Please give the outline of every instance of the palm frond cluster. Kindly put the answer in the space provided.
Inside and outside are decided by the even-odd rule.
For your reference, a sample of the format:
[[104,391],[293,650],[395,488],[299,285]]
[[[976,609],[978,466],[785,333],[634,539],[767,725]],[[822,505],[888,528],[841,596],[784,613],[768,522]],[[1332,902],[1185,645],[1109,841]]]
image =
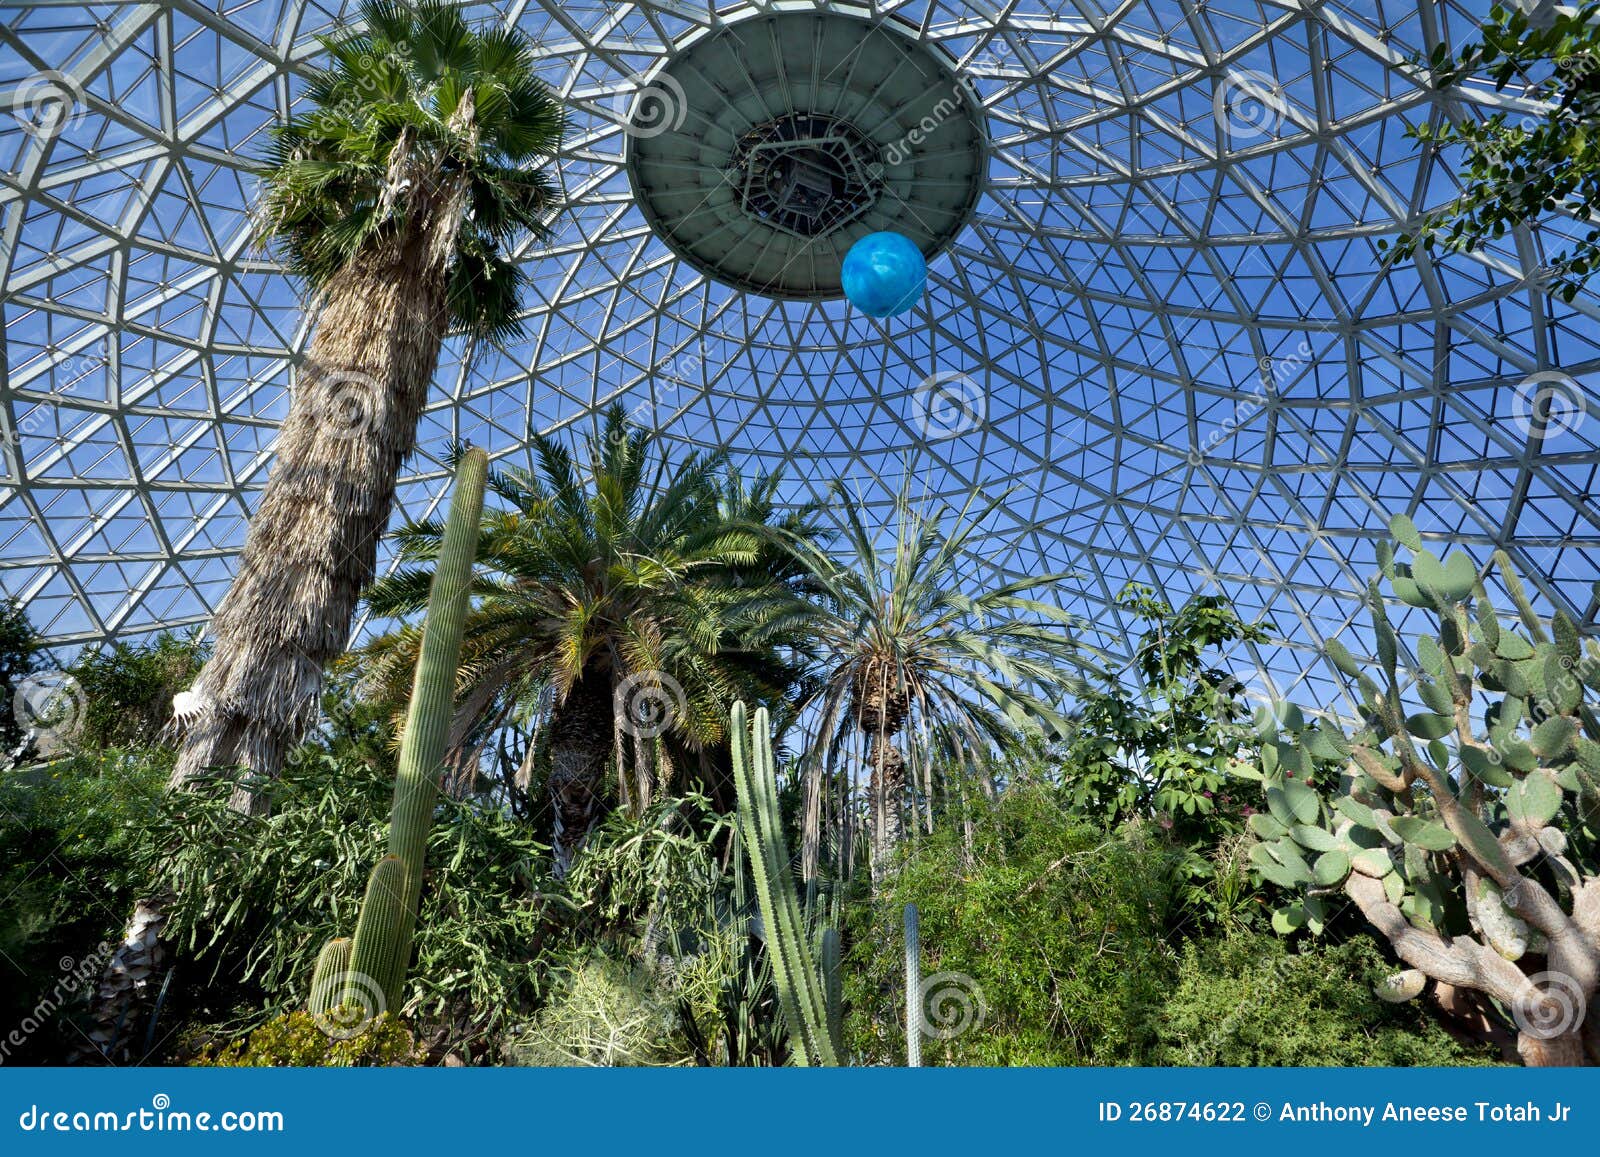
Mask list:
[[550,158],[564,126],[560,105],[537,76],[530,41],[510,27],[471,27],[456,5],[440,0],[365,0],[361,7],[364,26],[321,39],[330,63],[310,74],[306,109],[275,129],[263,175],[258,227],[263,238],[279,241],[290,268],[315,291],[323,291],[358,258],[387,247],[421,246],[430,265],[448,269],[447,306],[454,326],[481,337],[500,340],[518,333],[520,292],[528,279],[508,248],[515,237],[544,234],[557,198],[553,180],[537,162]]
[[[985,588],[968,555],[975,531],[997,504],[959,510],[952,525],[902,492],[882,533],[842,491],[828,504],[786,510],[780,503],[778,476],[743,477],[720,453],[672,457],[614,406],[586,442],[583,462],[553,437],[534,440],[535,470],[500,471],[490,481],[499,504],[485,513],[458,688],[451,765],[464,787],[493,736],[510,726],[530,732],[518,786],[544,792],[551,816],[557,862],[564,870],[610,806],[640,811],[666,791],[700,790],[724,809],[732,807],[727,722],[734,701],[768,705],[781,733],[798,736],[796,770],[803,772],[807,870],[814,876],[825,841],[850,871],[861,772],[870,782],[865,802],[873,837],[863,848],[876,865],[886,863],[903,836],[905,813],[918,809],[930,824],[939,791],[965,790],[934,778],[935,763],[983,774],[990,753],[1026,732],[1054,737],[1068,727],[1059,707],[1080,660],[1072,619],[1039,595],[1066,575],[1016,579]],[[419,624],[443,528],[425,521],[399,530],[400,566],[367,593],[371,611],[403,623],[361,654],[364,684],[376,698],[402,705],[421,640]],[[842,511],[840,527],[828,527],[823,511]]]

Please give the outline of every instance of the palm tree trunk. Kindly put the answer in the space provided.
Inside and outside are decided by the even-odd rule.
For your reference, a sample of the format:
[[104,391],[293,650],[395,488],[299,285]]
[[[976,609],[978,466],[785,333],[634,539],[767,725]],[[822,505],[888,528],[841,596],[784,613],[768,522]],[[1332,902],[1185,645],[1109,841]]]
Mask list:
[[267,806],[259,781],[276,776],[287,752],[317,719],[324,666],[344,650],[359,594],[374,573],[377,548],[391,514],[399,466],[414,446],[417,426],[447,327],[443,273],[423,240],[355,259],[329,289],[277,445],[276,460],[241,554],[238,572],[212,623],[216,650],[194,687],[200,714],[187,733],[171,785],[184,788],[213,768],[248,768],[259,782],[240,784],[232,797],[235,808],[257,814]]
[[[251,520],[235,579],[213,618],[214,653],[191,688],[195,703],[169,787],[188,790],[214,769],[249,769],[231,793],[230,804],[246,814],[265,814],[269,798],[264,787],[319,715],[324,666],[344,650],[360,592],[373,576],[378,544],[388,525],[400,466],[415,444],[416,430],[448,326],[445,264],[461,215],[446,208],[404,241],[357,256],[329,285],[276,448],[276,458],[255,517]],[[120,954],[106,969],[93,1004],[97,1047],[110,1059],[136,1033],[148,1030],[151,983],[126,983],[126,973],[139,970]],[[159,932],[166,920],[160,897],[139,902],[123,938],[130,947]],[[162,959],[158,940],[139,952],[137,966]]]
[[872,826],[875,842],[872,859],[872,878],[875,886],[882,881],[888,866],[904,838],[903,808],[906,789],[906,773],[904,757],[894,743],[894,735],[886,732],[869,732],[868,757],[872,770],[870,795],[875,813]]
[[551,772],[549,778],[554,830],[552,844],[555,875],[564,877],[591,830],[603,814],[607,761],[613,750],[613,690],[609,676],[601,670],[587,669],[553,712],[550,727]]

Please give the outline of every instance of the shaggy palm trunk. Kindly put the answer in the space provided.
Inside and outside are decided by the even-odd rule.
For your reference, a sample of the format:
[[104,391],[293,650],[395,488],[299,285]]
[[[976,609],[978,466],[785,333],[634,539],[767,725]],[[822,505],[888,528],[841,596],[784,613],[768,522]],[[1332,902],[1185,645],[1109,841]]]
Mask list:
[[261,781],[276,776],[287,752],[317,718],[324,666],[344,651],[359,594],[374,572],[377,548],[391,514],[399,467],[415,443],[416,429],[447,327],[444,274],[421,241],[354,260],[329,289],[277,446],[275,464],[245,542],[236,578],[213,620],[214,655],[193,687],[200,713],[187,732],[172,784],[184,788],[213,768],[248,768],[253,777],[236,786],[232,803],[240,810],[260,814],[267,804]]
[[[423,222],[402,238],[360,254],[328,285],[258,511],[251,521],[234,581],[212,621],[213,655],[192,687],[182,747],[169,787],[190,789],[215,769],[248,769],[231,794],[231,806],[248,814],[265,814],[268,783],[279,773],[286,755],[318,717],[324,666],[344,650],[360,591],[373,577],[378,544],[388,525],[400,466],[415,444],[416,430],[449,323],[446,299],[448,261],[461,223],[461,187],[404,167],[410,159],[398,149],[390,187],[426,189],[432,205],[417,205],[413,220]],[[166,922],[161,897],[141,899],[124,935],[134,961],[120,951],[108,967],[95,996],[96,1045],[106,1061],[126,1055],[128,1042],[150,1035],[150,982],[124,983],[122,976],[160,961],[161,944],[141,945]]]
[[874,841],[872,860],[872,876],[874,884],[881,882],[894,854],[904,838],[904,804],[906,789],[905,758],[895,745],[893,733],[873,731],[868,734],[867,756],[871,770],[870,792],[873,810],[872,826]]
[[549,790],[553,815],[552,849],[556,876],[565,876],[585,840],[602,815],[607,765],[613,749],[613,689],[608,674],[592,668],[585,671],[553,713],[550,728],[550,762]]

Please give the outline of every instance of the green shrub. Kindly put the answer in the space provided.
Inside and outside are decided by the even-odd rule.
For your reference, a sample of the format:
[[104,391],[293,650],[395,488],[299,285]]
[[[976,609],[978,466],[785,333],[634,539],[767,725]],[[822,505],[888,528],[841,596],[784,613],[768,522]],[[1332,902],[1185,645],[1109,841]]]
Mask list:
[[[169,890],[167,939],[190,963],[186,975],[196,1002],[192,1015],[247,1025],[263,1016],[303,1006],[318,948],[354,925],[369,867],[384,853],[393,775],[383,768],[311,748],[292,761],[274,787],[270,816],[245,817],[227,806],[228,787],[165,795],[140,850],[142,870]],[[492,1035],[537,1006],[550,913],[546,894],[548,850],[526,827],[494,809],[442,798],[429,843],[420,923],[403,1008],[394,1011],[445,1032],[445,1043],[471,1051],[493,1046]]]
[[1394,970],[1367,938],[1333,946],[1313,946],[1296,953],[1273,935],[1241,932],[1224,938],[1186,945],[1175,985],[1155,1024],[1159,1045],[1151,1060],[1161,1064],[1217,1066],[1428,1066],[1493,1063],[1492,1053],[1463,1047],[1428,1017],[1418,1003],[1388,1004],[1374,997],[1374,985]]
[[563,969],[548,1002],[531,1025],[508,1046],[507,1053],[516,1063],[533,1066],[654,1066],[692,1063],[692,1051],[682,1035],[671,983],[664,985],[645,968],[592,953],[577,959]]
[[9,1063],[59,1061],[77,1036],[61,1022],[77,1013],[105,962],[98,946],[119,939],[142,878],[134,863],[171,766],[171,754],[157,750],[88,753],[0,774],[0,898],[0,959],[5,960],[6,983],[0,986],[0,1024],[17,1025],[35,1016],[42,1000],[54,1005],[42,1028],[6,1055]]
[[[854,1063],[904,1063],[902,909],[914,901],[921,911],[922,970],[930,1000],[928,1020],[938,1026],[942,1015],[969,1016],[971,1027],[947,1040],[924,1040],[925,1064],[1055,1065],[1143,1063],[1155,1045],[1151,1026],[1176,967],[1176,954],[1162,939],[1174,901],[1169,850],[1136,826],[1112,834],[1065,814],[1046,789],[1020,788],[1007,793],[990,817],[975,826],[970,852],[960,832],[940,832],[920,845],[885,888],[867,926],[857,923],[846,965],[847,1049]],[[946,985],[927,980],[939,973],[954,974]]]
[[271,1019],[241,1038],[215,1051],[208,1050],[190,1063],[197,1067],[337,1067],[415,1065],[423,1062],[424,1051],[404,1024],[387,1013],[376,1018],[362,1033],[347,1040],[329,1036],[309,1013],[296,1010]]
[[138,747],[158,743],[173,715],[173,695],[191,685],[208,655],[209,647],[196,636],[180,636],[164,632],[149,640],[135,643],[118,642],[102,650],[85,652],[66,670],[80,685],[84,697],[83,710],[71,739],[75,746],[91,748]]

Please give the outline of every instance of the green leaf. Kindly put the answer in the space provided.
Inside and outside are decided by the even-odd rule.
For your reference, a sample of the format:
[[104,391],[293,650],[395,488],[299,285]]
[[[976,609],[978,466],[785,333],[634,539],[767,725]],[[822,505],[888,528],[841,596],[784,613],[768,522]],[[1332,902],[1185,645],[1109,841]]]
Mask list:
[[1478,578],[1477,568],[1469,556],[1461,552],[1452,552],[1444,561],[1442,581],[1439,587],[1448,599],[1454,602],[1460,602],[1469,598]]
[[1534,647],[1529,641],[1510,631],[1506,631],[1501,634],[1498,644],[1494,648],[1497,655],[1505,660],[1518,661],[1532,658],[1534,654]]
[[1257,812],[1248,817],[1248,826],[1260,839],[1268,841],[1279,839],[1288,833],[1288,829],[1269,813]]
[[1459,753],[1462,763],[1473,777],[1488,785],[1499,788],[1509,787],[1514,781],[1513,777],[1493,750],[1471,746],[1461,748]]
[[1577,708],[1582,696],[1582,683],[1572,668],[1572,661],[1557,653],[1545,663],[1544,676],[1546,694],[1554,710],[1562,714],[1569,714]]
[[1546,761],[1553,761],[1567,754],[1576,736],[1577,728],[1573,720],[1563,715],[1557,715],[1549,718],[1534,728],[1529,742],[1532,749]]
[[1405,514],[1396,514],[1390,518],[1389,523],[1390,532],[1399,543],[1413,552],[1419,552],[1422,548],[1422,541],[1419,533],[1412,519]]
[[1299,903],[1274,911],[1271,922],[1273,930],[1280,935],[1287,936],[1305,925],[1306,921],[1306,913]]
[[1580,661],[1581,653],[1579,632],[1570,617],[1563,611],[1557,610],[1551,621],[1555,647],[1559,656],[1566,659],[1569,668]]
[[1400,905],[1405,895],[1405,881],[1398,871],[1392,871],[1382,878],[1386,897],[1391,904]]
[[1337,838],[1323,828],[1298,823],[1289,830],[1296,843],[1309,850],[1317,852],[1328,852],[1340,846]]
[[1355,659],[1344,645],[1338,639],[1330,639],[1325,642],[1325,652],[1336,668],[1349,678],[1356,678],[1360,673],[1360,668]]
[[1295,819],[1301,824],[1313,824],[1317,820],[1320,809],[1319,797],[1311,788],[1298,780],[1286,779],[1283,785],[1284,794]]
[[1313,879],[1319,886],[1330,887],[1341,884],[1349,874],[1352,866],[1350,855],[1341,849],[1334,849],[1326,852],[1319,856],[1313,869]]
[[1360,827],[1377,830],[1377,823],[1372,809],[1349,796],[1340,796],[1335,802],[1334,807],[1341,814]]
[[1506,809],[1513,820],[1536,828],[1545,826],[1560,810],[1563,798],[1561,789],[1554,779],[1544,770],[1537,770],[1517,781],[1506,793]]
[[1406,722],[1406,729],[1413,737],[1424,740],[1432,740],[1442,738],[1452,733],[1455,722],[1447,716],[1429,713],[1418,713],[1407,717]]
[[1352,867],[1366,875],[1381,879],[1394,871],[1393,861],[1386,849],[1376,848],[1359,850],[1352,858]]
[[1390,822],[1392,829],[1407,843],[1429,851],[1445,851],[1455,846],[1455,836],[1441,823],[1428,818],[1413,816],[1396,816]]
[[1390,581],[1395,595],[1408,605],[1419,608],[1435,608],[1437,604],[1435,599],[1428,594],[1426,589],[1411,578],[1398,574]]

